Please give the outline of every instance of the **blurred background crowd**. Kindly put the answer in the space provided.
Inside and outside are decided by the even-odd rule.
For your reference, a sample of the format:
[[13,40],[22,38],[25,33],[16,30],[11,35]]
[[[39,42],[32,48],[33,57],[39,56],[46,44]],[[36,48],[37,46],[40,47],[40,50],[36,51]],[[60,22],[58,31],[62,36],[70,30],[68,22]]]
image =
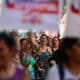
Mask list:
[[55,52],[59,47],[60,41],[59,36],[58,34],[53,36],[46,35],[45,33],[40,34],[39,38],[35,33],[30,32],[26,33],[27,35],[27,36],[20,38],[18,33],[13,31],[13,32],[10,33],[14,38],[16,41],[17,47],[17,51],[13,57],[13,62],[18,65],[22,65],[28,72],[31,79],[32,80],[44,80],[48,71],[50,67],[56,63],[54,59],[53,61],[53,55]]
[[[3,31],[5,32],[0,32],[0,74],[1,78],[0,80],[6,80],[7,78],[8,76],[8,78],[12,76],[15,70],[14,70],[15,68],[17,72],[15,74],[14,79],[9,79],[12,80],[29,80],[27,79],[34,80],[44,80],[46,77],[48,71],[51,67],[53,65],[57,63],[55,62],[57,61],[53,60],[53,55],[55,52],[59,47],[60,42],[59,35],[55,35],[54,37],[49,37],[51,36],[44,34],[46,33],[41,34],[40,37],[37,37],[37,35],[31,32],[26,33],[27,36],[23,37],[20,37],[19,33],[15,31],[9,32],[7,32]],[[25,78],[26,79],[21,79],[22,74],[24,71],[26,75]],[[7,74],[9,71],[9,73],[6,77],[6,72]],[[8,70],[8,72],[6,71],[4,70]],[[15,65],[16,67],[13,66]]]

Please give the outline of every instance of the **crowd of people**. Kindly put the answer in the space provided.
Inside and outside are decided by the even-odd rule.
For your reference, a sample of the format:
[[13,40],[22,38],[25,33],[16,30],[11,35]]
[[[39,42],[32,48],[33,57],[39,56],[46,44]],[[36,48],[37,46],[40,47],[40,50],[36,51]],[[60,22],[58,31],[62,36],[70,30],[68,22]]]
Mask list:
[[[54,62],[51,58],[53,54],[59,47],[59,38],[57,37],[53,37],[52,39],[50,38],[46,34],[42,34],[38,40],[36,35],[31,33],[31,34],[28,35],[28,37],[25,37],[20,39],[17,32],[0,32],[0,80],[6,80],[8,78],[12,80],[29,80],[27,79],[33,80],[44,80],[48,71],[52,64],[55,64],[55,60]],[[22,79],[23,77],[24,76],[25,79]],[[23,75],[22,74],[23,72],[25,74]],[[5,74],[5,78],[4,76]]]
[[67,37],[63,39],[59,39],[59,36],[56,36],[52,38],[46,35],[47,34],[42,34],[38,40],[37,37],[35,34],[30,33],[27,37],[21,38],[20,39],[17,32],[0,32],[0,80],[80,80],[80,74],[79,76],[80,70],[80,40],[77,38],[69,38]]
[[56,35],[56,37],[53,37],[53,39],[49,38],[50,37],[45,34],[42,34],[38,40],[37,41],[37,36],[34,34],[32,34],[27,37],[29,38],[24,38],[20,39],[20,48],[19,55],[21,64],[26,68],[27,68],[30,76],[31,80],[39,79],[40,80],[44,80],[48,71],[51,66],[51,65],[55,64],[55,61],[51,59],[52,55],[59,47],[59,39]]

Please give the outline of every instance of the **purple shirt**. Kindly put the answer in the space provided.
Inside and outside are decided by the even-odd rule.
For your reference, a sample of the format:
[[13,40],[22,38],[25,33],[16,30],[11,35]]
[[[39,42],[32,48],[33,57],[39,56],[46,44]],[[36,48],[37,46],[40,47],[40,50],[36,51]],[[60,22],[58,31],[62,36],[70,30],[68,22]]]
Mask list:
[[24,69],[22,68],[16,67],[16,72],[14,74],[12,78],[6,79],[0,79],[1,80],[23,80]]

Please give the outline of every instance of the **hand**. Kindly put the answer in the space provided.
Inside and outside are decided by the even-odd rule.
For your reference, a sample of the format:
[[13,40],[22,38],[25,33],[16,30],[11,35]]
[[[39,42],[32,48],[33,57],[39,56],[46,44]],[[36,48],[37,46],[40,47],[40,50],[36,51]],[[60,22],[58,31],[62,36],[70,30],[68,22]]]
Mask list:
[[49,62],[54,65],[55,64],[57,63],[53,60]]
[[44,69],[43,69],[39,67],[38,69],[40,72],[44,72]]

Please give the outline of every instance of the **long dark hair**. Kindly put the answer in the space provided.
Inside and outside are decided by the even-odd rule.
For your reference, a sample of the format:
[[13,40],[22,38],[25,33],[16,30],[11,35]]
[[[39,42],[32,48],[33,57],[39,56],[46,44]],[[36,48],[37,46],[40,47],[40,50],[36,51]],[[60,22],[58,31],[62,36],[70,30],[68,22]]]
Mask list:
[[46,34],[42,34],[40,37],[40,40],[45,36],[48,41],[48,36]]
[[4,31],[3,31],[1,32],[0,33],[0,40],[4,40],[9,48],[11,48],[15,46],[16,44],[14,37],[8,32]]
[[0,40],[3,40],[6,44],[9,49],[13,51],[12,52],[10,55],[12,57],[16,54],[17,50],[16,48],[17,48],[15,39],[14,38],[9,32],[3,31],[1,32],[0,33]]
[[54,60],[56,60],[57,64],[63,64],[68,62],[68,60],[69,60],[67,55],[66,54],[66,49],[71,49],[74,44],[75,43],[80,39],[75,38],[71,38],[67,37],[65,39],[64,37],[61,41],[59,49],[54,53]]

